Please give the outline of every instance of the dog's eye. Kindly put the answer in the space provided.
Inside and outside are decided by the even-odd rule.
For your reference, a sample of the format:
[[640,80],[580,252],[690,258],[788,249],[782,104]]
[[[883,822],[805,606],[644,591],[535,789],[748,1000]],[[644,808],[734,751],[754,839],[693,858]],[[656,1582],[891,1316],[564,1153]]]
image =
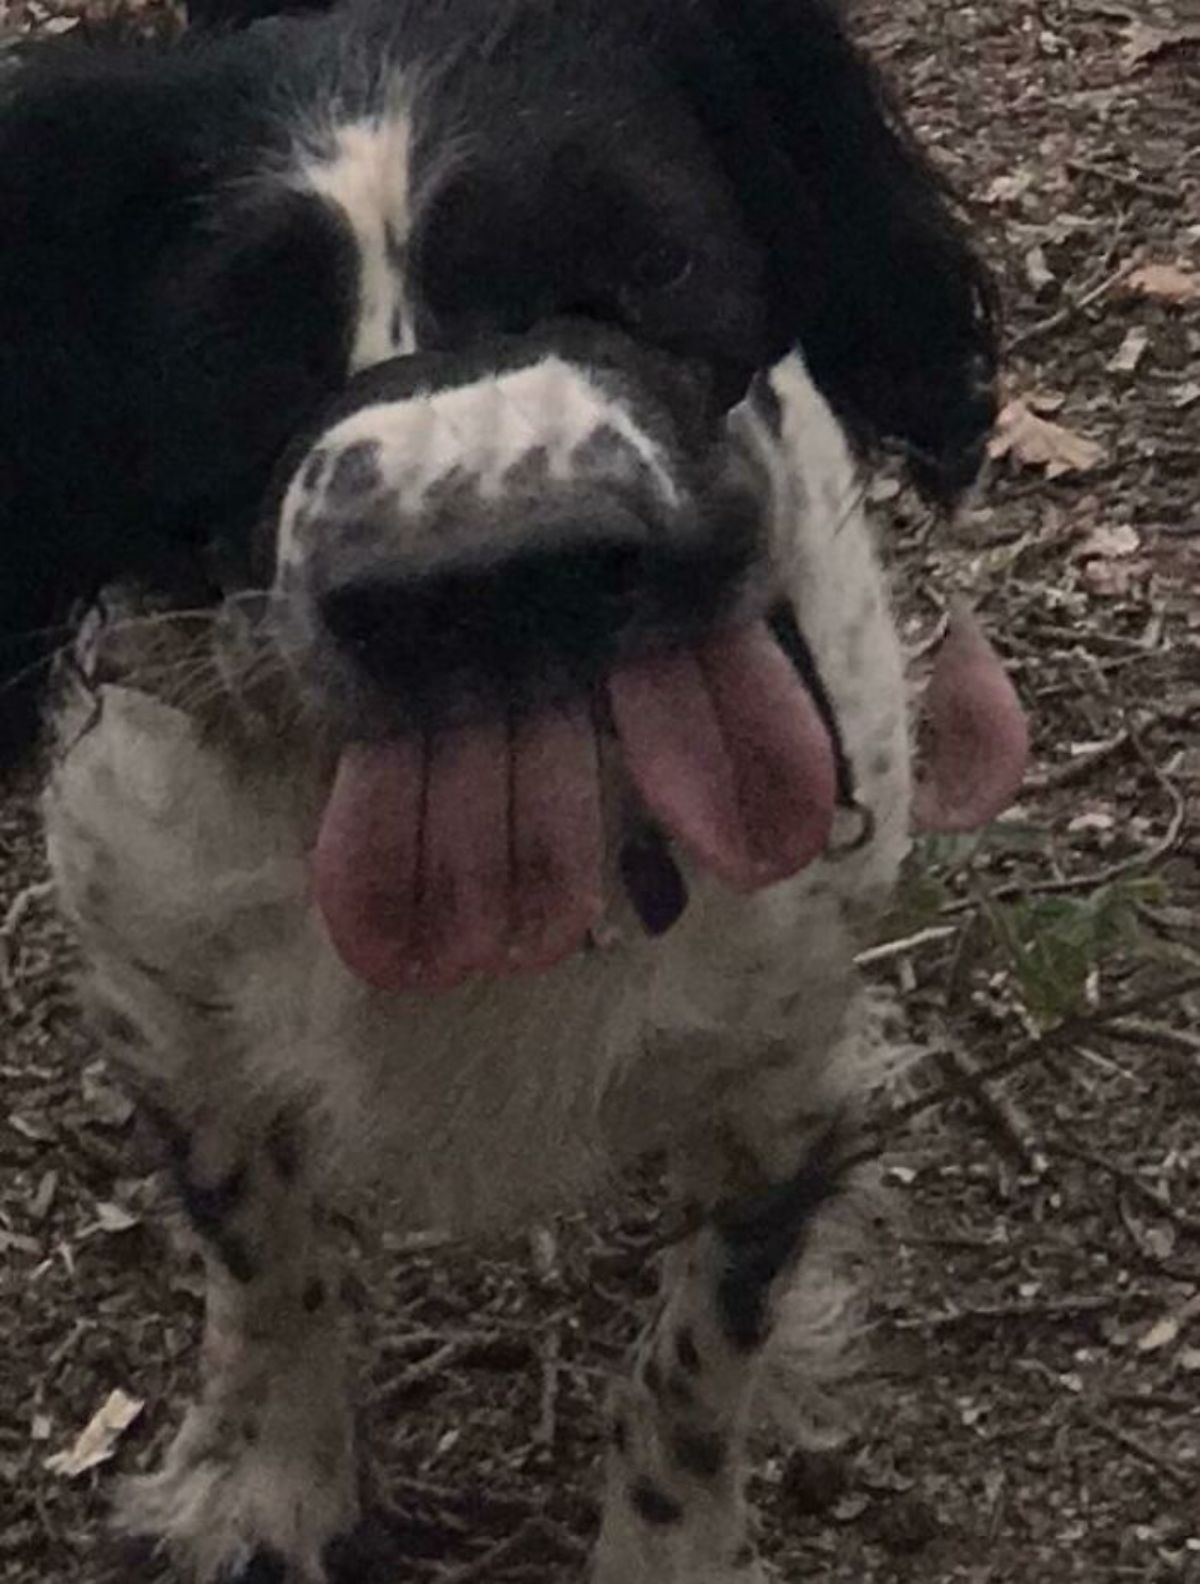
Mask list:
[[643,252],[634,260],[630,278],[633,285],[644,290],[662,291],[680,286],[691,274],[694,260],[683,246],[673,243],[661,243]]

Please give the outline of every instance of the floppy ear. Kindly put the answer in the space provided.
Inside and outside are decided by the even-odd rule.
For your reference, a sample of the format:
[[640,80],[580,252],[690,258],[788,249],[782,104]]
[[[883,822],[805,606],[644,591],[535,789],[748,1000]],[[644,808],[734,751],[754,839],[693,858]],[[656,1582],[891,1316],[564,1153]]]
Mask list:
[[0,84],[0,724],[9,758],[31,725],[36,688],[17,684],[39,680],[51,624],[60,621],[73,600],[113,567],[115,538],[137,539],[143,521],[133,480],[134,402],[123,353],[138,283],[172,225],[174,167],[171,119],[156,116],[144,93],[118,73],[100,71],[84,52],[44,47]]
[[[296,236],[303,201],[291,194],[257,207],[257,225],[215,216],[215,196],[235,171],[222,165],[227,149],[254,145],[239,106],[257,102],[250,88],[272,66],[272,53],[243,36],[199,50],[45,48],[0,84],[0,760],[27,748],[56,625],[74,603],[114,577],[140,577],[168,587],[202,576],[200,547],[217,528],[254,510],[298,407],[331,382],[345,317],[314,311],[310,289],[338,289],[333,239],[309,248]],[[268,283],[276,312],[263,312]]]
[[908,446],[919,476],[932,493],[950,498],[975,476],[993,414],[994,340],[988,279],[962,234],[947,193],[917,149],[874,71],[844,31],[835,0],[696,0],[680,9],[670,37],[675,74],[704,126],[741,200],[745,216],[768,256],[769,357],[777,357],[798,344],[815,379],[844,421],[863,439],[894,438]]

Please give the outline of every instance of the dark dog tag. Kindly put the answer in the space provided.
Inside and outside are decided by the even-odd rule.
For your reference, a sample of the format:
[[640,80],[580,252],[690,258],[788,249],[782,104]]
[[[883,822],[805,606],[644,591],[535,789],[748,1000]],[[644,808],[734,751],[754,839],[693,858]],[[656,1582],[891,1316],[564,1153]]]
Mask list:
[[645,930],[652,936],[664,935],[678,920],[686,909],[688,898],[686,884],[661,834],[652,828],[645,828],[626,841],[621,850],[620,869],[627,893]]

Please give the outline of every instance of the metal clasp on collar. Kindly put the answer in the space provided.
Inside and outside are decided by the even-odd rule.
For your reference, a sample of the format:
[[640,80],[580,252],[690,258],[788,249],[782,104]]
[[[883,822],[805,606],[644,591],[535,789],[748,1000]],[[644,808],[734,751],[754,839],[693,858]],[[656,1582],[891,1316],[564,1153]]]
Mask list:
[[852,797],[849,801],[840,803],[835,810],[832,831],[824,852],[825,859],[829,862],[838,862],[863,849],[874,837],[877,826],[876,816],[871,808]]

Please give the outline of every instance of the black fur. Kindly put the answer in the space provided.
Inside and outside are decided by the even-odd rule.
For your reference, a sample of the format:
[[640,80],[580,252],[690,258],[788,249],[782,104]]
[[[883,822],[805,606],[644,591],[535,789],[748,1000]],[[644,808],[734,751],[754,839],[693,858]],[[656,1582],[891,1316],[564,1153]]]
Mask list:
[[717,1287],[717,1302],[723,1327],[733,1346],[743,1353],[761,1347],[769,1335],[770,1303],[776,1281],[802,1254],[808,1230],[817,1214],[843,1187],[845,1148],[844,1123],[838,1119],[816,1143],[793,1176],[716,1210],[712,1220],[726,1248],[726,1266]]
[[629,1500],[634,1509],[644,1522],[656,1528],[669,1527],[679,1524],[683,1517],[683,1509],[678,1502],[647,1479],[640,1479],[629,1488]]
[[[165,589],[212,590],[211,545],[246,549],[282,456],[344,387],[357,284],[351,240],[321,201],[266,179],[331,105],[348,121],[370,108],[388,62],[422,66],[428,87],[415,151],[419,176],[450,136],[464,134],[473,154],[444,179],[407,248],[421,347],[450,350],[566,314],[617,324],[644,346],[702,370],[720,408],[740,398],[756,370],[798,342],[817,381],[856,434],[904,441],[936,491],[949,494],[973,473],[991,413],[992,341],[984,283],[939,189],[826,0],[371,0],[324,16],[284,17],[170,46],[49,43],[0,79],[0,675],[0,756],[28,747],[45,657],[72,605],[111,577],[135,575]],[[224,28],[279,8],[272,0],[205,0],[197,14]]]

